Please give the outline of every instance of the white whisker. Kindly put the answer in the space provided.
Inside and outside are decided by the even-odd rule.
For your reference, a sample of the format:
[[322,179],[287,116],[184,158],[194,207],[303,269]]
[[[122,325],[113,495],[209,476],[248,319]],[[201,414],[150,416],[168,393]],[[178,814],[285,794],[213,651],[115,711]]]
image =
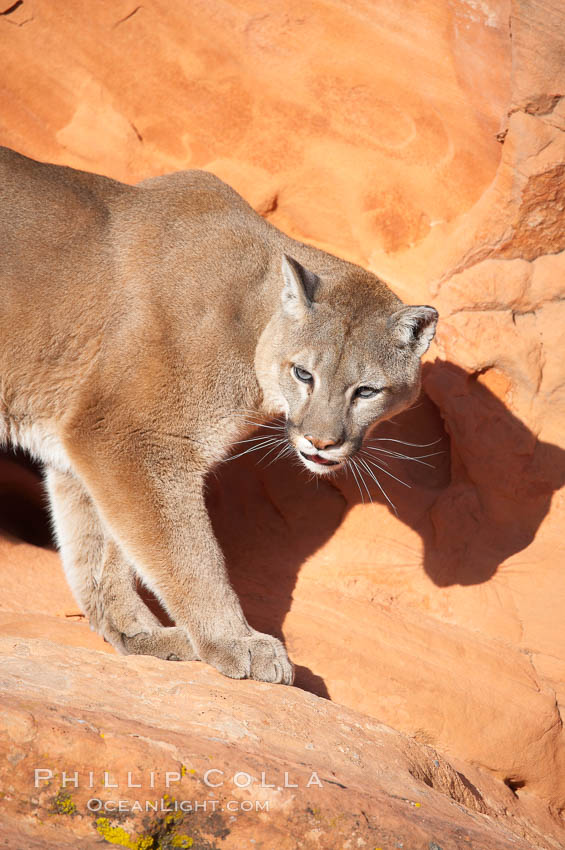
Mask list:
[[281,443],[285,443],[286,441],[284,439],[280,439],[269,450],[265,455],[260,458],[259,463],[265,461],[267,457],[281,445]]
[[[384,454],[388,457],[404,460],[416,462],[433,469],[437,468],[432,464],[422,460],[422,458],[435,456],[439,454],[443,454],[445,452],[436,452],[418,456],[409,456],[402,453],[392,451],[380,448],[380,447],[367,446],[362,450],[362,453],[373,452],[377,452],[380,454]],[[387,465],[385,461],[381,459],[381,462]]]
[[395,438],[390,438],[381,437],[377,438],[370,438],[367,443],[378,441],[396,442],[397,443],[413,447],[418,447],[420,448],[435,445],[443,439],[441,437],[431,442],[424,444],[419,444],[400,440]]
[[245,416],[249,417],[260,418],[264,421],[280,422],[284,422],[287,420],[283,417],[279,417],[263,416],[258,410],[254,409],[241,409],[237,410],[228,411],[226,415],[237,416]]
[[240,417],[244,424],[261,428],[269,429],[274,430],[284,430],[285,423],[273,423],[273,421],[269,422],[261,422],[254,419],[249,418],[245,417]]
[[362,471],[359,467],[356,461],[353,458],[352,461],[356,469],[360,479],[366,491],[369,498],[370,502],[372,502],[372,497],[369,489],[365,481]]
[[260,449],[269,447],[274,443],[278,444],[281,439],[272,437],[271,438],[267,438],[264,442],[258,445],[252,446],[241,452],[237,454],[226,459],[224,462],[229,462],[249,453],[256,451]]
[[244,424],[261,428],[276,430],[278,429],[283,430],[286,424],[286,419],[279,417],[263,417],[261,413],[255,409],[241,409],[229,411],[221,418],[223,419],[236,418],[242,420]]
[[[367,451],[365,448],[358,450],[358,454],[365,454],[368,456],[369,456]],[[381,458],[379,458],[384,465],[388,467],[388,462],[385,460]]]
[[244,424],[258,428],[262,428],[264,429],[278,431],[282,432],[284,430],[283,426],[279,425],[273,425],[261,423],[255,421],[245,420]]
[[278,460],[283,458],[294,452],[293,447],[288,444],[282,447],[279,451],[277,455],[267,464],[267,468]]
[[360,461],[365,467],[377,485],[396,515],[398,516],[398,512],[395,505],[390,498],[377,478],[367,464],[363,459],[359,458]]
[[400,483],[404,486],[410,489],[411,485],[407,483],[400,479],[392,473],[382,467],[373,460],[369,460],[368,462],[375,467]]
[[353,466],[352,459],[347,459],[346,464],[351,468],[352,474],[354,478],[361,496],[362,501],[364,504],[364,497],[358,480],[357,475]]
[[236,445],[254,442],[267,439],[282,439],[276,437],[273,435],[266,435],[262,434],[254,437],[242,440],[237,441],[232,445]]

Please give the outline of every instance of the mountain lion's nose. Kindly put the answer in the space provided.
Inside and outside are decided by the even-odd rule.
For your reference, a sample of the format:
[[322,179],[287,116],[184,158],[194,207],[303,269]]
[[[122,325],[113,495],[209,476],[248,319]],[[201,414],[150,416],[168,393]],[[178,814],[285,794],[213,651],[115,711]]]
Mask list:
[[334,439],[317,439],[309,435],[305,435],[305,437],[316,449],[322,450],[330,448],[339,444],[339,441]]

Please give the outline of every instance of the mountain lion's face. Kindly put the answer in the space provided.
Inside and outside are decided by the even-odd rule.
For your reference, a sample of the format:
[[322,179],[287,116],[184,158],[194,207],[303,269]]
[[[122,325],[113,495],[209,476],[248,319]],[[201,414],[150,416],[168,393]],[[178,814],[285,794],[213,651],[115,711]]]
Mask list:
[[418,395],[420,387],[420,359],[434,336],[437,313],[432,307],[404,307],[393,295],[387,304],[368,277],[361,277],[357,285],[324,287],[324,283],[293,260],[284,256],[281,306],[267,327],[257,349],[256,368],[266,407],[271,413],[283,412],[286,417],[288,438],[304,465],[312,472],[324,474],[337,470],[358,451],[369,428],[410,405]]

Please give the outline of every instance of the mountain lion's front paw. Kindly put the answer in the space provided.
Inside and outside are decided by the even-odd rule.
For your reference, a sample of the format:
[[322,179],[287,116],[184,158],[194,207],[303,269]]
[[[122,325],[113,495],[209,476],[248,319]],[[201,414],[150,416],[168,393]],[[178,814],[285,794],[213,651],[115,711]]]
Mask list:
[[232,678],[249,678],[272,683],[292,684],[294,677],[294,668],[288,657],[285,647],[279,640],[269,635],[256,632],[248,637],[217,641],[213,645],[209,645],[205,651],[201,651],[201,659],[214,666],[225,675]]
[[187,634],[181,627],[161,627],[152,630],[143,632],[130,636],[124,634],[120,635],[123,650],[128,654],[138,654],[154,656],[161,659],[178,661],[199,659]]

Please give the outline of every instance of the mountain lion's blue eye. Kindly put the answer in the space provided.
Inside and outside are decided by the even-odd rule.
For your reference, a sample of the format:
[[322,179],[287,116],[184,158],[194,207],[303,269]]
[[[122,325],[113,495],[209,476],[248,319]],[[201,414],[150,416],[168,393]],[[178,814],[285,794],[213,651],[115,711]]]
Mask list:
[[362,386],[357,389],[355,393],[355,397],[366,399],[372,398],[382,392],[382,389],[375,388],[366,386]]
[[297,379],[305,383],[309,383],[313,382],[313,376],[307,371],[297,366],[293,366],[293,373]]

